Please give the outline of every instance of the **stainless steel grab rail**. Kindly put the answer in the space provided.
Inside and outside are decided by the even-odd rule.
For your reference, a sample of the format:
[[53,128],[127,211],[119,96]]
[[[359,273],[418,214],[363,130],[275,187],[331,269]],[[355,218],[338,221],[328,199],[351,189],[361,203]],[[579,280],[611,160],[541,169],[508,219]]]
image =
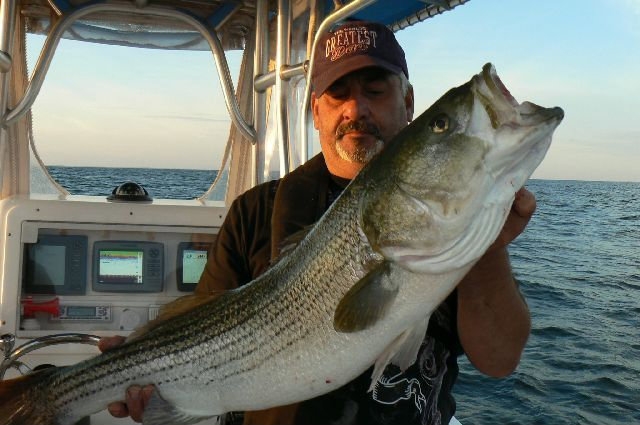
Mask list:
[[12,334],[5,334],[0,337],[0,346],[4,355],[0,367],[0,380],[4,379],[4,375],[8,369],[13,367],[19,370],[23,374],[30,371],[28,367],[18,359],[26,354],[38,349],[49,346],[70,343],[74,343],[94,345],[98,344],[100,337],[88,334],[72,333],[64,333],[62,334],[48,335],[31,340],[14,349],[15,341],[15,336]]

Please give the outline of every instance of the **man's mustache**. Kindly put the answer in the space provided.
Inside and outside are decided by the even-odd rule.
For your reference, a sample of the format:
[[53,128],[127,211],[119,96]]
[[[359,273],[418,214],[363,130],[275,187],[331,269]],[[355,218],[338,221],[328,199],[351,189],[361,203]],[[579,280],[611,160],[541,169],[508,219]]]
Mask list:
[[354,120],[352,121],[346,122],[339,125],[336,130],[336,139],[340,139],[346,134],[354,131],[361,132],[369,133],[376,137],[377,139],[381,139],[381,135],[379,129],[375,125],[362,120]]

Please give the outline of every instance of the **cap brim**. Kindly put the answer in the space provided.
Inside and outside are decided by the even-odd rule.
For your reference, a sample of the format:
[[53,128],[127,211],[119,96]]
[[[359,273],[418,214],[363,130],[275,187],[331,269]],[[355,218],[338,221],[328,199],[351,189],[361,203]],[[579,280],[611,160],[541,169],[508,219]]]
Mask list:
[[317,97],[321,96],[335,81],[352,72],[367,67],[379,67],[396,74],[400,74],[404,71],[399,67],[381,59],[370,56],[362,55],[343,60],[331,68],[330,72],[326,72],[321,75],[315,76],[313,90]]

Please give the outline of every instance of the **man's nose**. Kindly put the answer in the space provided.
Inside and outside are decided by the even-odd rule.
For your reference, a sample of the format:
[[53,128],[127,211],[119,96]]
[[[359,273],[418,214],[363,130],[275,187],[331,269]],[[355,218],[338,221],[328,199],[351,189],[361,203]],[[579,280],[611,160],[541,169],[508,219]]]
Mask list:
[[353,91],[343,104],[343,116],[347,121],[358,120],[363,119],[368,117],[370,113],[370,107],[368,99],[361,92],[357,91]]

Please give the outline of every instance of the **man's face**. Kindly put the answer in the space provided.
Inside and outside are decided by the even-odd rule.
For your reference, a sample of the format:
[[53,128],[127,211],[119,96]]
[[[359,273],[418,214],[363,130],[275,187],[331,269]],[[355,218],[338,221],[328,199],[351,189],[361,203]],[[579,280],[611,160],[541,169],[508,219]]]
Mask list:
[[384,144],[388,142],[413,118],[413,93],[411,88],[403,95],[400,77],[379,68],[371,67],[355,71],[337,80],[319,97],[312,93],[312,109],[315,127],[318,131],[322,150],[330,173],[351,180],[373,156],[381,150]]

